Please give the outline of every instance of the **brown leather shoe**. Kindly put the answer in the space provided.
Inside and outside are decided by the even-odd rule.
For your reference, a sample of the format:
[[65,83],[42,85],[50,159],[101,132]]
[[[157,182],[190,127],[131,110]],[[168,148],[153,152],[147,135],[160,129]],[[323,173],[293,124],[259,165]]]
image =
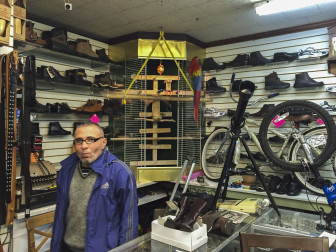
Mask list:
[[112,83],[112,81],[110,77],[110,74],[111,73],[107,72],[106,73],[98,75],[95,75],[95,79],[93,85],[97,87],[99,87],[115,89],[120,88],[125,86],[122,84],[116,84]]
[[78,108],[76,108],[76,111],[80,112],[84,112],[97,113],[102,111],[102,102],[100,100],[90,99],[85,104]]
[[216,230],[221,232],[222,234],[227,235],[231,235],[233,233],[235,226],[235,224],[229,219],[222,216],[221,216],[214,222],[213,226],[213,230]]
[[76,42],[76,50],[77,54],[81,56],[88,57],[96,59],[100,58],[99,57],[95,52],[93,52],[91,45],[88,40],[82,39],[77,39]]

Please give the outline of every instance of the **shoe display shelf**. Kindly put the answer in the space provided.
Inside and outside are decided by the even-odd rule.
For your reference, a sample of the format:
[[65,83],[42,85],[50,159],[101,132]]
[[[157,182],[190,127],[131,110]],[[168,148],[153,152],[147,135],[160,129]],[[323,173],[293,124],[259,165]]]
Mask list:
[[[272,194],[276,203],[280,207],[289,207],[294,209],[298,209],[310,211],[315,211],[315,210],[310,202],[314,202],[314,207],[318,208],[323,207],[326,211],[330,210],[328,203],[325,197],[321,197],[310,193],[303,188],[301,192],[298,196],[289,196],[285,194],[281,194],[273,193]],[[227,194],[227,198],[234,199],[257,198],[263,199],[267,199],[267,195],[265,191],[258,191],[244,188],[240,187],[241,188],[228,188]],[[188,185],[191,192],[200,192],[200,193],[205,191],[210,194],[214,194],[216,190],[218,183],[209,180],[205,177],[205,183],[200,183],[195,180],[191,180]],[[181,185],[185,184],[185,182],[181,181]]]
[[40,59],[51,60],[58,63],[71,65],[76,66],[80,68],[88,68],[93,69],[97,71],[106,71],[106,67],[112,70],[122,70],[123,66],[114,63],[110,63],[88,58],[78,56],[74,54],[74,55],[61,52],[49,49],[35,43],[19,41],[14,41],[14,48],[18,50],[23,56],[32,55],[32,54],[36,56],[36,58]]

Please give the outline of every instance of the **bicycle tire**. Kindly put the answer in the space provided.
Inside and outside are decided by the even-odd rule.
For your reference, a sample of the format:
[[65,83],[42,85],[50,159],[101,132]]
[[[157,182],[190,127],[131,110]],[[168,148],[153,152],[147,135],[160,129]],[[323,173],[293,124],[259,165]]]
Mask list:
[[[269,112],[266,115],[263,119],[259,131],[259,139],[263,150],[268,159],[274,164],[286,170],[296,172],[303,171],[301,163],[297,161],[289,160],[288,154],[289,156],[290,145],[286,146],[274,145],[267,139],[273,135],[269,135],[270,129],[276,129],[278,133],[283,133],[289,138],[294,136],[290,134],[290,130],[293,130],[295,125],[294,120],[301,121],[301,129],[298,125],[295,131],[300,133],[310,127],[325,126],[327,134],[325,136],[323,149],[320,154],[313,156],[313,164],[311,164],[312,168],[317,168],[325,163],[332,155],[335,150],[335,147],[332,141],[336,134],[336,127],[332,117],[329,114],[329,113],[320,106],[312,102],[303,100],[293,100],[281,103],[276,106]],[[281,121],[282,125],[278,125],[276,126],[273,120]],[[282,154],[280,157],[278,156],[281,150]],[[291,141],[298,141],[297,138]]]
[[[227,149],[231,141],[231,134],[227,128],[221,128],[212,132],[207,139],[204,145],[202,152],[202,168],[204,173],[207,178],[213,181],[218,181],[221,175],[224,166],[225,158],[226,160]],[[223,139],[224,141],[222,148],[218,149],[222,142]]]
[[[294,175],[296,178],[304,188],[317,195],[324,196],[324,193],[322,188],[323,184],[316,180],[314,174],[310,171],[303,171],[301,172],[294,172]],[[330,159],[324,164],[318,168],[318,170],[322,178],[330,181],[330,185],[336,182],[335,164],[336,158],[335,152]],[[314,128],[304,133],[307,138],[313,137],[317,135],[325,134],[326,132],[325,127],[320,127],[318,128]],[[291,147],[289,159],[293,160],[297,159],[300,142],[295,141]]]

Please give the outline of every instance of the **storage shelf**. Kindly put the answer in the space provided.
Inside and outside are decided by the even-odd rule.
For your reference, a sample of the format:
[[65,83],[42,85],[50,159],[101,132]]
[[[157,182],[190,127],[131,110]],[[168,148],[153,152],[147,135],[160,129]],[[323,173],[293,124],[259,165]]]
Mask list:
[[106,67],[109,66],[110,69],[123,69],[123,66],[113,63],[109,63],[93,59],[78,56],[74,54],[74,55],[56,51],[42,47],[42,46],[34,43],[18,41],[15,41],[14,46],[15,49],[24,56],[33,55],[40,59],[51,60],[58,63],[62,64],[66,64],[77,67],[82,68],[87,68],[96,70],[107,71]]
[[167,194],[164,192],[156,192],[152,195],[148,195],[143,197],[139,199],[138,206],[146,204],[163,198],[167,197]]

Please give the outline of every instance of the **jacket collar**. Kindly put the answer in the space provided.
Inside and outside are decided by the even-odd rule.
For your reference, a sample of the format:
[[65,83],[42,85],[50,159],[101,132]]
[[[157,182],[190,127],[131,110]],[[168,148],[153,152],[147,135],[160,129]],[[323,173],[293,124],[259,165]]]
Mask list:
[[[102,175],[104,170],[105,166],[109,166],[113,161],[117,159],[117,157],[109,152],[106,148],[105,148],[102,153],[97,159],[94,163],[91,164],[91,168],[96,172]],[[79,159],[76,153],[74,153],[69,156],[69,157],[65,159],[60,163],[62,167],[66,167],[77,164],[79,161]]]

